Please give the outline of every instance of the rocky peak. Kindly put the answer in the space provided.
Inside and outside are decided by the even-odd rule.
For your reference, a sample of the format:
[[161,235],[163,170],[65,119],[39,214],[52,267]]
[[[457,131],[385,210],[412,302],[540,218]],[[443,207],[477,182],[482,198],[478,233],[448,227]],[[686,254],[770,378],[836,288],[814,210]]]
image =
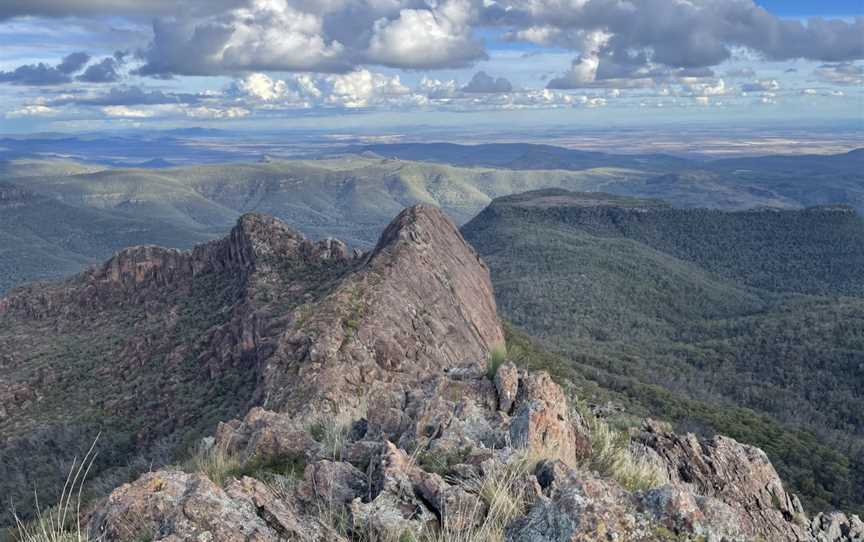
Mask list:
[[[132,442],[142,454],[164,442],[178,442],[211,429],[218,421],[238,417],[257,405],[299,420],[358,407],[381,385],[402,397],[418,383],[449,368],[466,367],[482,373],[492,350],[504,344],[487,269],[444,213],[426,206],[402,212],[372,253],[352,256],[344,243],[331,239],[311,241],[269,216],[245,215],[227,237],[184,252],[145,245],[124,250],[100,267],[62,283],[30,286],[0,301],[0,351],[11,356],[0,390],[5,420],[32,420],[32,424],[71,423],[64,408],[46,411],[58,402],[81,404],[81,418],[103,420],[112,427],[104,442]],[[72,457],[57,457],[53,450],[73,448],[39,442],[34,453],[24,451],[31,431],[19,423],[0,427],[21,442],[0,450],[0,464],[19,465],[13,472],[25,473],[23,481],[0,475],[0,491],[21,503],[38,483],[62,488],[62,480],[50,480],[33,465],[49,456],[59,465]],[[31,368],[39,363],[59,381],[83,382],[61,398],[55,388],[34,378]],[[101,456],[126,463],[121,452],[108,445]],[[68,352],[68,343],[88,350]],[[100,467],[90,474],[98,478],[103,471]]]
[[303,259],[315,244],[274,217],[254,213],[241,216],[226,238],[198,246],[190,252],[151,246],[142,246],[125,249],[114,256],[92,275],[93,280],[130,287],[151,284],[162,286],[174,281],[211,272],[229,270],[243,275],[254,270],[258,262],[264,262],[268,265],[280,259]]
[[417,206],[404,210],[388,227],[374,250],[324,298],[311,307],[299,307],[294,324],[281,338],[278,351],[268,360],[262,392],[277,408],[294,411],[312,408],[316,401],[332,405],[359,400],[360,391],[377,381],[398,382],[408,385],[431,373],[459,365],[485,366],[491,351],[503,345],[504,339],[498,318],[488,270],[471,247],[464,240],[453,222],[437,208]]

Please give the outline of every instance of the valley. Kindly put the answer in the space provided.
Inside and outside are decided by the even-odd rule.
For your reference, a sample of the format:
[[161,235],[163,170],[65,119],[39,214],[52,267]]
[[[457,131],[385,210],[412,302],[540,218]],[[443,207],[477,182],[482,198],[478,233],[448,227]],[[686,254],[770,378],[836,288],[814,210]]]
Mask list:
[[[785,476],[815,505],[860,506],[864,458],[864,401],[859,384],[864,376],[864,296],[861,289],[864,222],[852,209],[837,206],[793,211],[766,210],[735,212],[675,209],[657,202],[550,189],[500,198],[462,228],[464,234],[489,264],[502,316],[573,362],[584,377],[618,390],[647,411],[671,419],[688,428],[711,433],[716,431],[747,439],[770,450],[776,432],[788,431],[789,442],[771,456]],[[773,431],[751,431],[749,424],[774,424]],[[710,407],[680,408],[690,400]],[[792,435],[803,428],[812,434]]]

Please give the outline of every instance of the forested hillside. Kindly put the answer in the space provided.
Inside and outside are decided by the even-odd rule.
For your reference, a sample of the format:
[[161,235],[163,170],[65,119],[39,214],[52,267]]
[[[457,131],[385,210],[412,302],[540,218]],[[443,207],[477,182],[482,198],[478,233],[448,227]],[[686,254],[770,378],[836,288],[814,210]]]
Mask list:
[[[700,162],[661,155],[617,155],[530,144],[453,145],[449,144],[401,144],[352,149],[363,153],[328,155],[319,159],[268,160],[176,167],[159,161],[148,167],[120,168],[53,159],[22,158],[0,162],[0,184],[40,197],[38,205],[57,209],[44,212],[17,202],[14,209],[0,198],[6,221],[0,224],[0,237],[22,238],[35,249],[29,253],[0,253],[0,293],[28,281],[65,275],[110,256],[117,248],[140,243],[187,248],[195,242],[224,235],[243,212],[263,212],[279,217],[313,238],[336,237],[356,247],[369,249],[389,220],[405,206],[421,203],[439,206],[460,225],[469,221],[496,197],[552,187],[584,192],[601,192],[641,198],[659,198],[677,208],[750,209],[767,207],[795,209],[814,204],[844,203],[861,212],[864,205],[864,152],[831,156],[754,158],[741,161]],[[751,266],[753,258],[766,248],[781,250],[792,241],[775,238],[762,241],[751,237],[749,245],[732,247],[747,261],[742,270],[729,255],[730,247],[719,243],[712,252],[697,251],[708,269],[748,274],[746,283],[771,288],[770,280],[800,272],[810,281],[811,292],[824,291],[820,276],[849,273],[842,269],[803,269],[765,269]],[[692,241],[677,234],[674,246],[658,246],[669,239],[661,222],[653,226],[660,231],[636,229],[640,241],[684,259],[710,232],[701,223],[722,221],[724,215],[707,212],[685,215],[692,224]],[[766,223],[766,216],[756,216],[717,227],[734,228]],[[831,227],[817,228],[809,234],[815,243]],[[843,221],[841,211],[831,220]],[[811,215],[818,222],[824,214]]]
[[462,230],[490,267],[502,316],[561,355],[589,381],[622,394],[637,408],[699,431],[726,433],[766,448],[786,478],[816,507],[840,506],[861,508],[864,498],[864,391],[864,300],[862,296],[864,253],[864,222],[844,206],[796,211],[728,212],[672,209],[657,202],[546,190],[498,199]]

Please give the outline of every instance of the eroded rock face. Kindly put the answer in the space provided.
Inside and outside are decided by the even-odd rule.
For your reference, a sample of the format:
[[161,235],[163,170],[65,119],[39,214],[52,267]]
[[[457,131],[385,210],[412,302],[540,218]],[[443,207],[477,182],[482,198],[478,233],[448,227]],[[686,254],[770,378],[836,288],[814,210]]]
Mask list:
[[786,492],[778,475],[764,452],[757,448],[741,444],[727,437],[717,436],[710,440],[699,439],[693,434],[678,435],[648,420],[636,439],[656,453],[671,483],[694,494],[716,498],[735,509],[744,532],[753,537],[759,536],[771,540],[807,540],[809,536],[803,509],[798,498]]
[[401,384],[407,388],[446,368],[469,365],[483,369],[492,350],[503,345],[503,333],[498,320],[488,271],[475,252],[464,241],[453,223],[436,207],[417,206],[404,210],[384,232],[377,246],[354,272],[346,276],[330,295],[316,304],[302,324],[287,330],[280,339],[278,348],[265,365],[262,393],[276,409],[296,413],[351,406],[375,383]]
[[249,411],[243,420],[232,420],[218,425],[214,445],[229,452],[239,452],[244,461],[264,460],[275,457],[294,457],[309,460],[322,456],[324,452],[321,447],[302,426],[292,417],[255,407]]
[[525,517],[514,521],[507,530],[505,540],[509,542],[588,542],[614,540],[653,541],[686,540],[734,541],[741,542],[753,540],[740,530],[735,510],[716,499],[695,495],[677,487],[667,485],[644,492],[629,492],[612,480],[600,478],[594,474],[572,468],[558,461],[545,462],[538,466],[537,476],[544,489],[542,498],[538,499]]
[[[497,385],[480,371],[468,366],[447,369],[407,390],[401,382],[379,383],[374,386],[367,418],[352,420],[342,429],[339,449],[325,444],[303,417],[255,408],[243,419],[221,424],[213,443],[240,454],[247,465],[279,465],[299,457],[307,463],[280,492],[248,476],[229,480],[222,489],[200,475],[168,471],[154,472],[118,489],[92,515],[90,530],[112,540],[126,540],[121,533],[131,524],[160,540],[396,540],[443,531],[447,537],[471,532],[486,521],[491,505],[489,489],[481,490],[485,479],[506,479],[510,497],[521,502],[525,512],[505,526],[505,542],[602,542],[625,540],[646,542],[693,541],[724,542],[780,541],[859,542],[863,526],[858,518],[837,514],[819,515],[810,522],[801,511],[787,521],[780,510],[764,510],[764,497],[783,488],[759,451],[727,439],[705,441],[678,435],[651,421],[633,443],[667,470],[665,481],[649,490],[633,491],[584,467],[579,454],[591,453],[584,421],[570,413],[561,389],[544,373],[517,372],[515,387]],[[498,407],[513,398],[512,412],[542,413],[537,416],[509,416]],[[526,424],[527,440],[513,440],[514,425]],[[525,460],[545,454],[552,457],[533,466]],[[791,507],[797,499],[787,495]]]
[[266,485],[257,480],[247,477],[229,482],[224,490],[202,475],[171,471],[160,471],[144,475],[133,483],[124,485],[113,492],[91,519],[89,533],[94,540],[116,541],[149,540],[167,542],[196,540],[218,542],[263,542],[289,540],[308,542],[338,541],[342,538],[330,529],[308,518],[299,519],[288,502],[274,494]]
[[864,542],[864,522],[856,516],[848,516],[840,512],[818,513],[813,519],[810,525],[811,534],[816,542]]

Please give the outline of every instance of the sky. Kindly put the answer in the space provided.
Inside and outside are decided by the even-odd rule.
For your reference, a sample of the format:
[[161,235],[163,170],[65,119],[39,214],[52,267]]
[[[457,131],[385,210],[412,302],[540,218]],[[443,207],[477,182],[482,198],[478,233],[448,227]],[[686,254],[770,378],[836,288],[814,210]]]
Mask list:
[[467,0],[72,0],[0,0],[0,133],[205,126],[247,129],[356,125],[375,126],[448,123],[464,127],[478,122],[515,128],[526,122],[595,126],[658,122],[762,124],[789,122],[864,121],[864,0]]

